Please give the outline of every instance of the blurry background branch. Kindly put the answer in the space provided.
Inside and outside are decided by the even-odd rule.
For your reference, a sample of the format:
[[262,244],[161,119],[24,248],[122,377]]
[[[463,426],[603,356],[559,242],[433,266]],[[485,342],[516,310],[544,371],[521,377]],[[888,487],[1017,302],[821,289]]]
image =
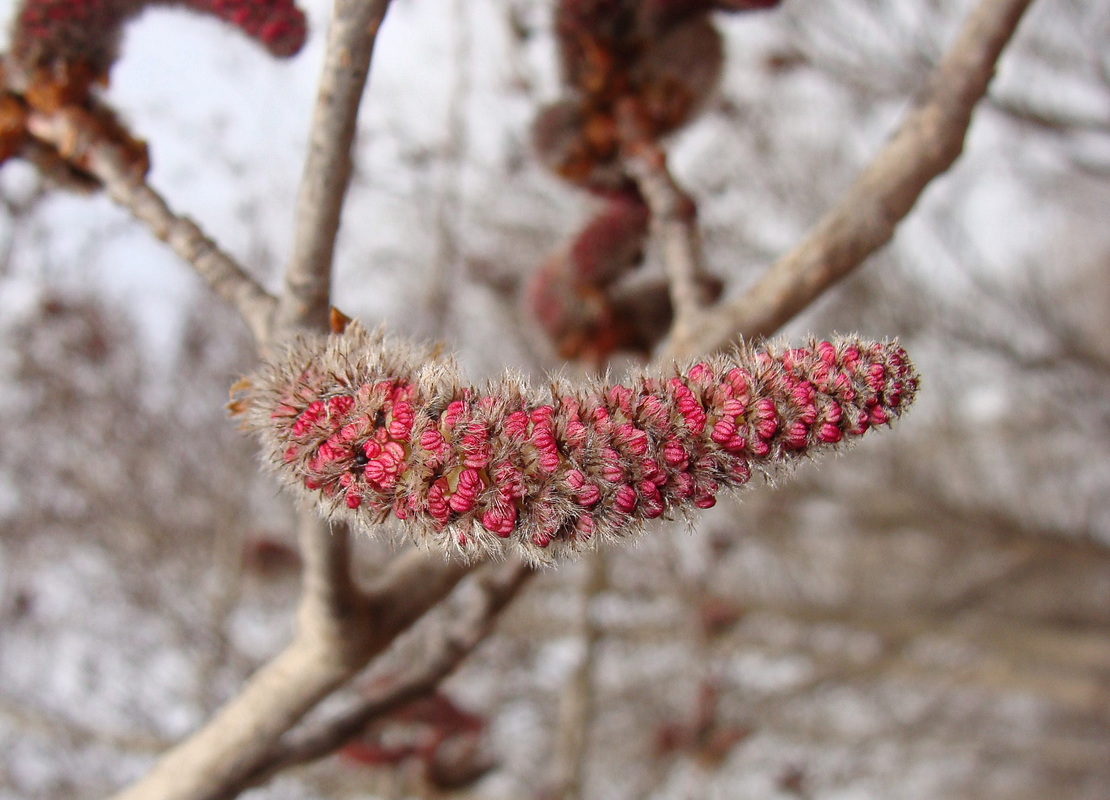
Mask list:
[[562,800],[578,800],[583,797],[585,778],[591,741],[591,728],[596,716],[595,687],[598,650],[603,635],[596,619],[597,612],[596,603],[607,587],[606,568],[607,557],[605,551],[594,551],[583,558],[582,582],[578,588],[577,628],[575,632],[579,647],[578,660],[562,688],[554,739],[554,750],[548,771],[551,784],[543,795]]
[[737,335],[748,338],[770,335],[891,239],[899,222],[906,216],[928,184],[952,165],[962,150],[973,109],[986,92],[999,57],[1032,0],[983,0],[969,16],[928,81],[925,91],[889,141],[837,203],[799,244],[786,253],[745,294],[705,313],[686,341],[671,341],[662,358],[679,360],[695,353],[725,348]]

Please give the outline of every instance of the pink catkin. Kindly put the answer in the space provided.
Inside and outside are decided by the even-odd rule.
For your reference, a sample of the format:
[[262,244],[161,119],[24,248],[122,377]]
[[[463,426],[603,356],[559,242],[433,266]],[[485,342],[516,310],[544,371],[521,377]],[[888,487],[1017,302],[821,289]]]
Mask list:
[[454,364],[354,325],[344,335],[299,339],[250,378],[238,405],[246,415],[246,426],[260,435],[273,468],[329,517],[345,517],[366,527],[393,518],[416,537],[471,557],[514,550],[535,562],[548,562],[591,546],[597,539],[622,537],[639,530],[646,520],[714,505],[720,492],[744,485],[755,471],[766,473],[849,440],[897,418],[913,402],[919,379],[903,349],[895,343],[843,338],[787,350],[742,348],[663,375],[639,374],[618,385],[553,383],[539,391],[510,376],[480,389],[463,385]]

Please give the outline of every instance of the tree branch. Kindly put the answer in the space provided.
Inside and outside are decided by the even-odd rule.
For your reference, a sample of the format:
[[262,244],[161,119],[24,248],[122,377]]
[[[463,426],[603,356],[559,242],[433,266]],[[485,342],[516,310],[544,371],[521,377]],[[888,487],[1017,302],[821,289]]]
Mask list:
[[650,210],[652,231],[660,247],[663,265],[667,276],[673,313],[670,335],[674,341],[686,341],[691,333],[691,327],[701,312],[712,298],[702,252],[700,233],[697,223],[697,208],[693,200],[676,182],[667,167],[665,150],[647,133],[634,102],[619,105],[617,110],[622,142],[622,161],[625,169],[636,183]]
[[361,591],[352,578],[350,563],[350,531],[346,523],[339,523],[333,528],[310,510],[302,510],[299,517],[298,538],[303,564],[301,593],[298,611],[298,622],[303,627],[319,626],[322,630],[342,627],[351,616],[360,612],[359,605],[365,601]]
[[898,223],[907,215],[931,180],[946,171],[961,153],[973,109],[986,92],[998,58],[1032,0],[983,0],[965,21],[954,42],[932,74],[925,95],[912,107],[899,129],[839,201],[797,246],[780,258],[747,293],[704,314],[687,340],[672,339],[661,358],[666,361],[685,358],[697,352],[724,349],[737,335],[749,338],[771,334],[891,239]]
[[225,796],[232,797],[235,791],[263,783],[275,774],[287,768],[317,760],[330,754],[359,733],[372,721],[388,714],[429,693],[461,663],[488,635],[499,615],[536,571],[523,562],[515,561],[496,566],[486,566],[474,576],[480,592],[446,631],[436,631],[427,643],[422,661],[393,680],[375,687],[345,711],[275,747],[269,757],[245,783]]
[[[401,633],[449,594],[470,568],[414,551],[395,559],[379,586],[363,592],[355,583],[350,572],[350,538],[346,525],[333,530],[307,511],[300,519],[301,548],[304,561],[303,585],[294,641],[250,678],[242,690],[199,730],[164,754],[147,775],[118,795],[119,799],[199,800],[234,796],[244,787],[283,766],[270,755],[281,739],[317,704],[357,674]],[[327,330],[330,301],[330,270],[342,204],[351,173],[351,146],[376,34],[389,0],[337,0],[298,205],[294,250],[281,299],[269,295],[191,221],[173,214],[163,199],[146,183],[133,155],[84,124],[81,114],[37,114],[29,122],[30,132],[100,180],[112,196],[197,269],[218,295],[232,302],[246,320],[260,349],[299,326]],[[469,628],[463,626],[389,697],[378,698],[385,704],[438,682],[486,635],[493,619],[513,595],[530,570],[518,564],[495,574]]]
[[598,550],[586,555],[584,581],[580,591],[581,604],[579,632],[583,650],[581,659],[568,679],[562,694],[555,737],[551,785],[545,794],[563,800],[580,800],[584,794],[584,782],[590,733],[597,710],[597,690],[595,679],[599,645],[604,632],[596,619],[596,600],[606,589],[608,584],[606,554],[604,550]]
[[[376,37],[390,0],[336,0],[329,28],[326,52],[310,132],[310,141],[296,206],[293,248],[275,315],[275,340],[300,327],[326,331],[330,323],[332,261],[343,205],[353,168],[351,149],[356,135],[358,111],[368,77]],[[317,636],[329,643],[337,662],[349,665],[333,675],[305,663],[302,667],[313,671],[303,677],[302,698],[292,697],[292,714],[282,714],[279,700],[269,720],[278,723],[254,751],[254,763],[225,776],[214,794],[223,797],[257,768],[256,764],[287,730],[329,693],[353,677],[393,636],[375,643],[374,629],[390,630],[392,620],[416,619],[442,597],[432,590],[428,604],[411,605],[411,594],[422,595],[402,582],[392,598],[363,595],[351,577],[350,532],[344,524],[334,530],[307,511],[301,520],[299,541],[304,561],[304,578],[298,614],[298,637],[308,648]],[[446,584],[447,591],[464,573],[449,564],[438,570],[426,565],[434,573],[423,590]],[[407,604],[404,608],[391,601],[402,599]],[[239,714],[250,714],[252,709],[246,706]],[[264,715],[269,709],[255,709]]]
[[[234,795],[263,765],[280,739],[323,699],[352,678],[404,630],[445,597],[469,571],[465,564],[444,562],[415,551],[396,559],[377,588],[361,592],[350,574],[349,533],[345,526],[334,531],[308,514],[301,519],[300,537],[305,566],[295,639],[247,682],[246,686],[198,731],[164,755],[144,778],[118,796],[122,800],[206,800]],[[377,31],[388,4],[387,0],[367,3],[337,0],[298,205],[294,250],[272,329],[258,334],[261,347],[299,326],[327,330],[329,320],[331,263],[341,208],[351,172],[351,149],[359,104]]]
[[59,151],[79,153],[81,167],[101,182],[110,197],[148,227],[157,238],[167,243],[173,251],[196,270],[217,296],[231,304],[246,322],[256,342],[266,342],[276,300],[189,218],[175,214],[164,200],[134,168],[122,148],[114,142],[99,137],[83,123],[85,117],[62,110],[51,114],[31,113],[28,119],[28,130],[38,139],[52,145]]
[[149,774],[117,796],[117,800],[211,800],[231,796],[264,766],[280,738],[332,691],[349,680],[425,612],[443,599],[468,572],[466,564],[447,563],[415,550],[398,558],[380,584],[341,615],[330,614],[321,622],[314,612],[313,591],[306,591],[294,639],[285,650],[259,670],[227,705],[197,732],[162,756]]
[[331,268],[344,199],[353,169],[351,151],[356,132],[358,112],[367,77],[377,34],[389,4],[389,0],[336,0],[328,35],[327,49],[312,122],[309,149],[303,171],[296,210],[294,244],[277,313],[278,327],[305,326],[326,331],[331,288]]

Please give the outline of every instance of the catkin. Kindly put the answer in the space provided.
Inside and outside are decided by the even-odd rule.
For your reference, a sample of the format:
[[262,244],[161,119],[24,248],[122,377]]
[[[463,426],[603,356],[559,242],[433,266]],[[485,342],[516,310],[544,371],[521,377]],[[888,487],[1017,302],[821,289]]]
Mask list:
[[367,528],[392,519],[415,539],[470,558],[515,552],[534,562],[550,562],[603,541],[635,535],[648,520],[713,506],[719,493],[745,485],[755,472],[770,473],[801,458],[832,449],[898,417],[913,401],[919,377],[899,344],[844,337],[796,348],[746,347],[665,371],[638,373],[619,383],[574,383],[556,378],[537,388],[511,373],[480,388],[466,385],[453,361],[352,324],[343,335],[300,337],[239,385],[233,408],[262,440],[266,461],[327,518],[345,518]]

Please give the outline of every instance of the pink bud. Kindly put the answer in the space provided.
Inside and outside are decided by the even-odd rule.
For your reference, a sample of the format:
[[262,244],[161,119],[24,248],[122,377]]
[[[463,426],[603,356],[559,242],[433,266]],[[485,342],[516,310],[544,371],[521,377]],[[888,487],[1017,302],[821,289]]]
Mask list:
[[541,467],[546,473],[551,474],[556,471],[560,463],[559,455],[555,452],[547,452],[540,455],[538,462]]
[[842,440],[843,434],[838,426],[830,422],[822,424],[818,433],[818,440],[827,444],[836,444]]
[[630,514],[635,509],[637,501],[637,496],[635,490],[630,486],[626,484],[620,486],[614,494],[613,499],[614,507],[619,511],[626,514]]
[[327,402],[327,412],[330,417],[342,417],[346,415],[354,405],[354,398],[346,395],[331,397]]
[[824,341],[819,343],[816,348],[817,354],[824,363],[829,366],[835,366],[837,358],[835,348],[830,342]]
[[648,439],[647,435],[644,431],[637,428],[630,423],[618,425],[614,431],[615,438],[619,441],[634,455],[642,455],[647,451],[648,445]]
[[686,468],[689,462],[689,456],[684,446],[678,441],[673,438],[664,443],[663,450],[664,461],[672,467],[682,470]]
[[609,389],[606,398],[611,405],[616,407],[626,414],[631,413],[631,389],[620,385],[615,385]]
[[735,398],[730,398],[723,403],[722,410],[726,416],[735,417],[742,415],[746,410],[746,401]]
[[640,462],[640,471],[643,478],[657,486],[661,486],[665,484],[668,479],[666,475],[655,460],[650,458],[643,458]]
[[447,443],[438,429],[434,428],[428,428],[421,434],[420,443],[421,447],[427,451],[439,455],[443,454],[447,447]]
[[296,420],[292,432],[293,436],[302,436],[308,429],[323,413],[325,405],[322,401],[316,400],[309,404],[306,408]]
[[592,507],[600,501],[601,495],[599,488],[595,485],[590,484],[579,489],[575,496],[579,505],[586,508]]
[[504,432],[509,436],[516,439],[523,439],[527,434],[530,420],[527,414],[522,411],[515,411],[508,415],[505,421],[503,428]]
[[736,427],[734,419],[728,417],[724,417],[715,424],[710,438],[719,444],[729,441],[736,434]]
[[695,485],[693,477],[688,472],[680,472],[674,478],[675,494],[677,498],[681,500],[689,498],[694,495]]
[[610,448],[606,448],[602,453],[603,462],[602,467],[602,475],[606,480],[616,483],[623,481],[624,477],[624,471],[622,465],[622,458],[618,452]]
[[728,453],[737,454],[741,453],[747,448],[747,439],[743,438],[738,435],[734,435],[721,444],[722,448]]
[[786,448],[796,450],[803,449],[807,443],[806,439],[808,432],[807,426],[803,422],[797,421],[787,425],[783,433],[783,443]]
[[707,364],[699,362],[693,365],[687,372],[688,377],[692,381],[706,384],[710,383],[715,379],[712,370]]
[[637,412],[638,417],[647,425],[655,425],[660,426],[666,423],[668,413],[666,408],[661,399],[653,395],[646,395],[641,397]]
[[450,497],[449,504],[450,509],[455,512],[461,514],[468,512],[475,507],[475,500],[473,496],[470,496],[457,492]]
[[885,369],[882,364],[872,364],[869,368],[867,374],[867,384],[869,388],[876,392],[881,391],[884,387],[886,380],[886,376]]
[[411,404],[406,402],[401,402],[394,405],[392,412],[392,420],[389,426],[389,435],[395,439],[407,439],[411,431],[415,418],[414,410]]
[[428,491],[428,495],[427,500],[429,513],[435,521],[442,525],[446,523],[450,514],[450,508],[446,496],[448,487],[446,481],[441,478],[432,484]]
[[482,515],[481,523],[487,530],[503,538],[510,536],[514,529],[517,515],[515,506],[509,505],[487,511]]
[[457,400],[450,403],[445,410],[442,416],[441,421],[442,425],[449,430],[454,428],[460,418],[466,411],[466,405],[462,400]]

